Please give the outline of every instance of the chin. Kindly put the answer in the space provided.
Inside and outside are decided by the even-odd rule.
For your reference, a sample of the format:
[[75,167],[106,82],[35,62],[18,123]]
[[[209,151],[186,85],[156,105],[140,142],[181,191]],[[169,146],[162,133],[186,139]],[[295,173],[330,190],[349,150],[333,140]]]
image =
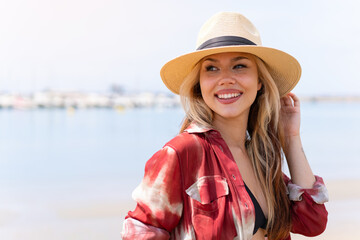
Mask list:
[[219,112],[221,113],[215,113],[222,118],[227,119],[233,119],[237,118],[241,116],[241,113],[232,113],[226,112],[228,113],[221,112],[223,113]]
[[[239,110],[239,105],[238,107],[230,109],[224,109],[224,107],[217,109],[213,110],[214,114],[215,114],[224,119],[232,120],[237,118],[241,118],[244,114],[247,115],[248,115],[250,108],[249,109],[245,109],[241,108]],[[216,111],[217,110],[219,111]]]

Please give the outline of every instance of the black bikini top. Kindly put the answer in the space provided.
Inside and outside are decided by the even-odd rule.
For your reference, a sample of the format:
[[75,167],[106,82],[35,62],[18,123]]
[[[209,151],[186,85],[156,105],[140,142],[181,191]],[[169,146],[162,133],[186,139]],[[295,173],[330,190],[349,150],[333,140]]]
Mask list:
[[255,197],[245,183],[244,181],[245,188],[249,195],[253,203],[255,210],[255,224],[253,232],[253,234],[255,234],[259,228],[266,229],[267,224],[267,220],[258,202]]

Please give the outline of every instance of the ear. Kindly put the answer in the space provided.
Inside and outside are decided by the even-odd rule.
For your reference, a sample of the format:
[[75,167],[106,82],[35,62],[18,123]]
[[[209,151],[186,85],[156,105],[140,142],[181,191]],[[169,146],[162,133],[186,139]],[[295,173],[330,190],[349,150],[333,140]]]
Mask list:
[[262,84],[260,80],[259,79],[257,88],[258,92],[262,87]]

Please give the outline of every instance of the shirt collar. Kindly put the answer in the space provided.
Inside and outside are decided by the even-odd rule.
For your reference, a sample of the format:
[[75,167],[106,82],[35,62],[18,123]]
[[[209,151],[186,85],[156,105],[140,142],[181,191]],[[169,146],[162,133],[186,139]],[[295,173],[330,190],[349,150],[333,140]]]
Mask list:
[[208,132],[212,130],[214,130],[214,129],[206,127],[195,122],[193,122],[183,131],[190,133],[203,133]]

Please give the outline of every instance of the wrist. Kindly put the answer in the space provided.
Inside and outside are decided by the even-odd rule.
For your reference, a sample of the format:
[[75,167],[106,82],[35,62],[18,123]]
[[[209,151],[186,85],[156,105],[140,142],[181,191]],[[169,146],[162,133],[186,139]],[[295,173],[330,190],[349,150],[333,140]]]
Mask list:
[[300,135],[294,135],[290,136],[285,136],[285,145],[283,150],[286,156],[288,152],[294,149],[302,149],[302,145]]

